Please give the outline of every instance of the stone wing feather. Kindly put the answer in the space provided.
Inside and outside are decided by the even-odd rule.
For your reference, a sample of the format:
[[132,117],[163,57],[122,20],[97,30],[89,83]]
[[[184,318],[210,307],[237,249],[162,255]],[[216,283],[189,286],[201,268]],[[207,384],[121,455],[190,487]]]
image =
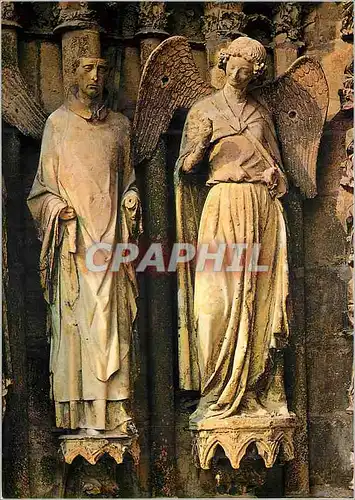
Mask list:
[[151,157],[157,145],[160,135],[166,132],[175,111],[179,108],[189,108],[198,99],[211,93],[213,89],[201,77],[194,61],[190,47],[186,38],[181,36],[174,36],[163,41],[150,55],[145,65],[141,79],[134,119],[135,165]]
[[30,136],[36,139],[41,139],[46,119],[47,118],[41,106],[36,100],[29,90],[24,79],[16,66],[8,66],[3,68],[2,73],[2,111],[3,119],[9,124],[19,129],[25,135]]
[[308,198],[312,198],[317,194],[316,179],[316,170],[318,151],[328,108],[329,94],[327,82],[322,68],[319,62],[307,56],[303,56],[296,60],[285,73],[271,83],[259,88],[258,93],[272,111],[277,133],[281,147],[282,157],[286,170],[295,185],[299,187],[302,194]]

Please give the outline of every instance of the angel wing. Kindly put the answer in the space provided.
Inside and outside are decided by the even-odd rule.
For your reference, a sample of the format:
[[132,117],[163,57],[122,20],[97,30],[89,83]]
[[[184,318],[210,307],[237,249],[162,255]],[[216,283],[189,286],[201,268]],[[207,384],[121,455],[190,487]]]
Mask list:
[[[201,77],[195,64],[190,47],[186,38],[179,36],[174,36],[161,43],[151,54],[146,63],[141,80],[133,125],[135,142],[134,146],[136,166],[144,160],[151,157],[156,148],[160,135],[167,131],[175,111],[180,108],[189,108],[199,99],[213,92],[213,87],[209,86]],[[194,266],[192,262],[185,266],[179,267],[177,274],[179,293],[179,345],[180,387],[187,389],[198,389],[199,381],[197,361],[197,356],[192,354],[191,350],[195,344],[191,338],[193,327],[191,322],[193,317],[193,287]],[[175,190],[177,210],[177,242],[195,244],[197,239],[199,221],[206,194],[207,188],[201,183],[188,181],[183,178],[179,178],[175,186]],[[189,217],[184,216],[188,213]]]
[[181,36],[174,36],[165,40],[150,54],[143,71],[137,101],[133,126],[135,142],[134,148],[135,152],[135,165],[151,157],[157,145],[160,135],[166,132],[175,111],[179,108],[189,108],[198,99],[213,92],[213,87],[209,86],[201,77],[194,61],[190,47],[186,38]]
[[286,170],[295,185],[299,187],[302,194],[309,199],[317,195],[316,178],[316,170],[318,151],[328,107],[329,97],[328,85],[321,65],[315,60],[307,56],[303,56],[296,60],[285,73],[274,81],[254,91],[255,97],[265,101],[272,112],[280,144],[283,161]]
[[7,66],[2,69],[2,114],[5,121],[9,124],[17,128],[25,135],[38,139],[42,137],[46,116],[41,106],[36,100],[29,90],[25,81],[20,72],[19,68],[15,66]]

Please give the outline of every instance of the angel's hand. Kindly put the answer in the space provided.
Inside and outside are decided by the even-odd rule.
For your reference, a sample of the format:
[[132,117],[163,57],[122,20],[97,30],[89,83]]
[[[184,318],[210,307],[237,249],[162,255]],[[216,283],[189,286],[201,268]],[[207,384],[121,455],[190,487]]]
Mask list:
[[278,167],[271,167],[263,171],[262,178],[262,182],[266,184],[269,188],[275,187],[277,184],[279,177],[279,172],[277,168]]
[[189,153],[182,156],[185,156],[181,168],[184,173],[191,173],[195,168],[203,159],[207,148],[209,147],[213,131],[212,121],[208,118],[203,117],[202,115],[198,113],[191,117],[187,130],[187,138],[189,145]]
[[59,214],[59,219],[63,221],[68,221],[76,218],[76,213],[73,207],[72,207],[69,206],[62,209]]
[[198,136],[200,144],[205,148],[209,146],[213,133],[213,129],[212,122],[209,118],[203,118],[199,123],[198,132]]

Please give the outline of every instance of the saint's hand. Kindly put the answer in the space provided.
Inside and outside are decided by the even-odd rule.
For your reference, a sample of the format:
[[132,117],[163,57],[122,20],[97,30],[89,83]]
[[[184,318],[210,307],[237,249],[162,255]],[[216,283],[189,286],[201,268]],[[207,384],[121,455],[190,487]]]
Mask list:
[[59,216],[60,220],[67,221],[76,218],[76,214],[75,210],[71,207],[68,207],[70,206],[64,208],[60,211]]
[[137,237],[139,233],[140,211],[140,201],[138,195],[135,191],[131,190],[126,193],[122,203],[125,213],[127,226],[130,237]]

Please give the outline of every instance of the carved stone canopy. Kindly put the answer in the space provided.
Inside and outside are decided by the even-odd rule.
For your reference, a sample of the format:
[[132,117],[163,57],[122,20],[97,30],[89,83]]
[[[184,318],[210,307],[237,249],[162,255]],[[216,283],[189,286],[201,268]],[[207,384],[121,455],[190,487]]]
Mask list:
[[99,436],[82,436],[78,435],[72,436],[60,436],[61,443],[60,446],[65,462],[71,464],[77,456],[81,456],[92,465],[96,464],[104,454],[108,454],[119,464],[123,462],[126,453],[131,455],[135,464],[139,463],[140,449],[138,442],[138,436],[107,437]]
[[286,417],[235,417],[224,420],[210,419],[209,423],[205,422],[197,429],[192,431],[193,437],[193,450],[196,466],[205,469],[210,469],[212,460],[218,446],[222,447],[234,470],[238,468],[250,444],[255,443],[259,454],[263,459],[267,468],[271,468],[274,464],[280,450],[283,449],[283,459],[288,462],[294,458],[293,435],[296,423],[296,419],[294,413]]

